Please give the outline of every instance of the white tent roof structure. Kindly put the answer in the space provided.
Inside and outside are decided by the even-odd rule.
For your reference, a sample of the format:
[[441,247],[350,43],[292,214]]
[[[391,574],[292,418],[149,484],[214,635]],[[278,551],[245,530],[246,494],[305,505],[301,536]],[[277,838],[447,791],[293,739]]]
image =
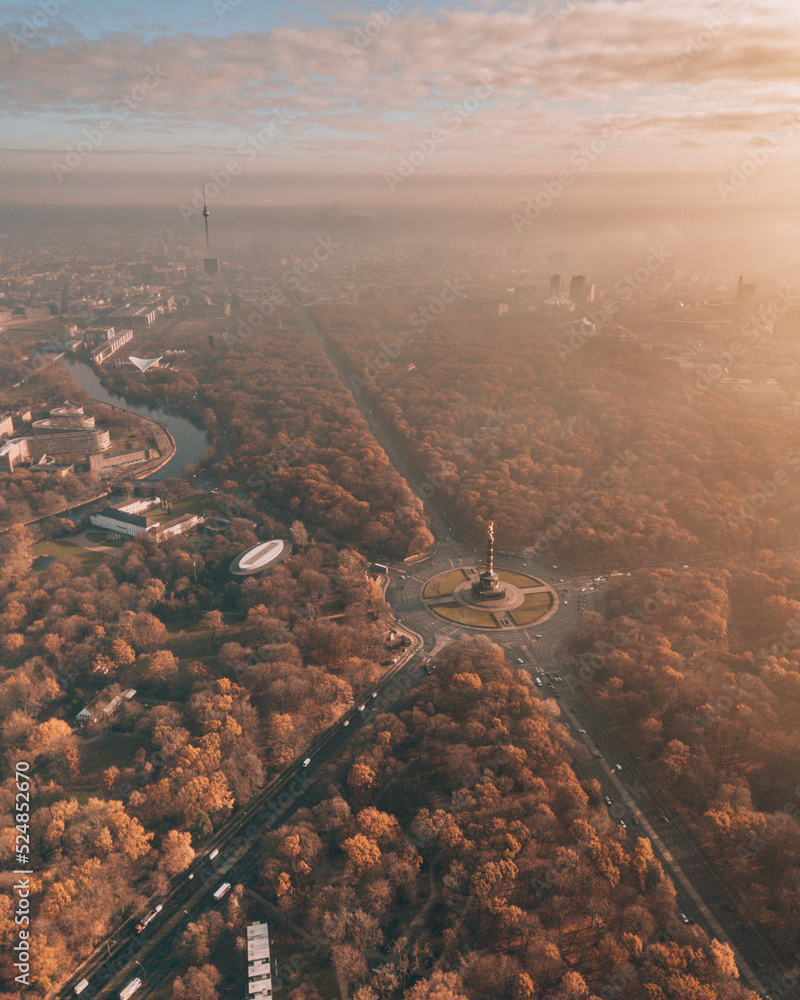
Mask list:
[[288,540],[275,539],[267,542],[262,542],[249,549],[232,561],[230,569],[233,574],[243,576],[256,574],[272,566],[281,561],[291,554],[292,546]]
[[155,358],[145,359],[132,356],[129,356],[129,361],[142,372],[144,372],[155,365],[160,361],[162,356]]

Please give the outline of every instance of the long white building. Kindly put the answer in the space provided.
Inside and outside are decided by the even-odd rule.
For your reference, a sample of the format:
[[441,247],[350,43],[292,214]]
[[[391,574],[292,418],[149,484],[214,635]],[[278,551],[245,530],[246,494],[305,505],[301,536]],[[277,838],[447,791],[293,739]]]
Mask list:
[[272,990],[270,950],[267,922],[250,924],[247,929],[248,973],[248,999],[253,1000],[272,1000]]

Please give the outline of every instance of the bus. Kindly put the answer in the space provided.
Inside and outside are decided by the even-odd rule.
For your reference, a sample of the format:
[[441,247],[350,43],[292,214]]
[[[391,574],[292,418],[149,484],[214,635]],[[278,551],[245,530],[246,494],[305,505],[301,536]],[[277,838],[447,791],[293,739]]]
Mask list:
[[89,983],[88,979],[84,978],[74,986],[74,993],[76,996],[79,995],[88,987]]
[[214,899],[219,900],[230,890],[231,886],[230,882],[224,882],[213,894]]
[[373,563],[370,565],[370,569],[373,573],[380,574],[388,574],[389,570],[387,565],[379,563]]
[[161,904],[158,904],[155,908],[145,916],[141,922],[137,924],[135,929],[137,934],[140,934],[157,915],[163,908]]
[[141,985],[141,979],[137,977],[127,984],[120,993],[120,1000],[128,1000],[138,989]]

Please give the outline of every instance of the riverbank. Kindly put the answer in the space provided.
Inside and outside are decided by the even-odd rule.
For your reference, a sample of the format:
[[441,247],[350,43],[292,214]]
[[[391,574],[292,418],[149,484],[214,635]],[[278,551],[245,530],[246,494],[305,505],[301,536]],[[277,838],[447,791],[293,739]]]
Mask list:
[[123,397],[112,393],[100,380],[92,368],[68,357],[62,363],[63,368],[94,400],[142,418],[149,423],[158,437],[157,446],[162,453],[151,465],[129,472],[129,478],[143,479],[159,475],[163,478],[179,477],[182,470],[187,464],[197,465],[208,444],[206,429],[198,427],[185,417],[170,413],[157,407],[147,407],[129,402]]
[[[120,466],[114,478],[133,478],[138,480],[148,478],[160,470],[170,462],[177,453],[177,445],[175,439],[161,422],[119,405],[101,400],[95,400],[103,405],[128,414],[132,414],[151,426],[155,446],[159,452],[159,457],[146,463],[138,463],[132,467]],[[138,471],[130,472],[138,466]]]

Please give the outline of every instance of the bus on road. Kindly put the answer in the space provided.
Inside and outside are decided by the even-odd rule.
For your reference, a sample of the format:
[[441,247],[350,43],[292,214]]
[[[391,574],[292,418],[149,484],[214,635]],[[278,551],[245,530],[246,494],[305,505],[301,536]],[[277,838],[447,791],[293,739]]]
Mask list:
[[120,993],[120,1000],[128,1000],[138,989],[141,985],[141,979],[137,977],[127,984]]

